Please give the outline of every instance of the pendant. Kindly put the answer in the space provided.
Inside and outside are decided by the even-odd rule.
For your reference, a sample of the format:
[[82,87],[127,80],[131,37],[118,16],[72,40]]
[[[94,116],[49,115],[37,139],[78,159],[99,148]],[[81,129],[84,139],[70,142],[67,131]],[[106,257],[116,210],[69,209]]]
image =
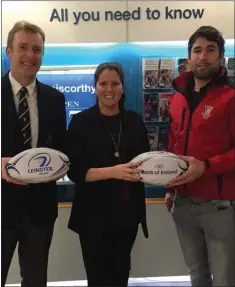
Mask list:
[[115,152],[115,157],[119,157],[119,152]]

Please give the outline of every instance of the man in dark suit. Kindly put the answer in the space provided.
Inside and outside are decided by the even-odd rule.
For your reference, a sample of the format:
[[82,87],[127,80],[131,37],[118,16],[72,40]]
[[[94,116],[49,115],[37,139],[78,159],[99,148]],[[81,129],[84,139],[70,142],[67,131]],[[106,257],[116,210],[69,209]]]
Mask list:
[[18,250],[22,287],[46,287],[48,258],[49,250],[53,233],[54,224],[57,217],[57,205],[56,182],[29,184],[14,180],[8,176],[5,170],[5,166],[9,159],[24,150],[37,147],[46,147],[64,151],[65,145],[66,125],[65,102],[64,95],[53,88],[39,82],[36,78],[36,74],[40,68],[44,49],[45,33],[37,26],[25,21],[21,21],[16,23],[8,35],[6,52],[11,64],[10,72],[2,78],[2,189],[2,284],[4,287],[15,248],[18,242]]

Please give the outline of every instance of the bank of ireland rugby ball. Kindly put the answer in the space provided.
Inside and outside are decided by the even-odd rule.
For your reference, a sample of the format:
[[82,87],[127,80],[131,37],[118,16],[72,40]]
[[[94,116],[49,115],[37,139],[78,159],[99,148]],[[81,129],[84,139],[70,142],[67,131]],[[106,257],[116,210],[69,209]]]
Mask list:
[[169,156],[176,157],[178,156],[173,153],[168,152],[164,151],[150,151],[152,152],[147,152],[140,154],[131,160],[131,162],[147,160],[147,159],[152,158],[156,156]]
[[67,156],[59,151],[53,149],[47,148],[35,148],[26,150],[18,154],[9,160],[6,166],[6,170],[9,176],[15,179],[28,183],[36,183],[52,181],[64,175],[68,171],[70,162]]
[[165,152],[158,152],[158,155],[156,152],[152,152],[156,154],[151,154],[151,156],[147,153],[138,156],[133,159],[132,162],[141,162],[140,166],[136,167],[138,168],[142,183],[143,182],[150,185],[165,185],[169,183],[175,178],[185,173],[188,167],[187,163],[183,160],[178,157],[177,155]]

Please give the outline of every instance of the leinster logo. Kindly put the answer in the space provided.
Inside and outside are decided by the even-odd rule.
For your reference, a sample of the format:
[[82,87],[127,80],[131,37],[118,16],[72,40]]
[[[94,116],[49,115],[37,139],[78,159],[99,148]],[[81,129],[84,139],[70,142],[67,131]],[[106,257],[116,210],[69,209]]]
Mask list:
[[52,171],[53,170],[51,166],[50,167],[51,159],[51,158],[49,154],[45,153],[39,153],[31,158],[28,163],[28,173],[33,173],[46,174]]

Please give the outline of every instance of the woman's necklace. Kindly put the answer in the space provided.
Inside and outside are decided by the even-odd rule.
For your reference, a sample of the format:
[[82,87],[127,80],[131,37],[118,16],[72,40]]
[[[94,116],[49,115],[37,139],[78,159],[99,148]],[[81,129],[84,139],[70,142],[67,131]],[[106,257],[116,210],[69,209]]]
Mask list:
[[118,138],[118,142],[116,144],[116,142],[106,122],[103,116],[102,115],[101,113],[101,117],[106,127],[113,142],[115,148],[115,152],[114,154],[116,158],[119,158],[120,156],[119,148],[120,146],[120,142],[122,131],[122,127],[121,116],[120,119],[120,125]]

